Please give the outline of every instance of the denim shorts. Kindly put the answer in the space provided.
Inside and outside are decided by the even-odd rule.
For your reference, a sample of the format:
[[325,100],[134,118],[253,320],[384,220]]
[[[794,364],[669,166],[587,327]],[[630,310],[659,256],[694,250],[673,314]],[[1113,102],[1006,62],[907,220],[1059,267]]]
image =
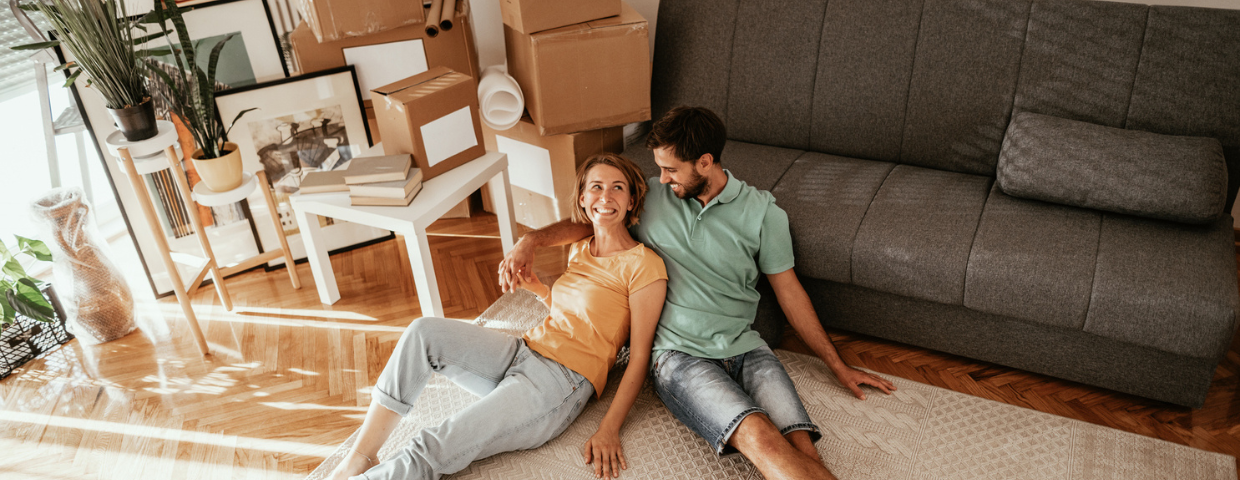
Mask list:
[[655,390],[673,415],[708,442],[717,454],[734,453],[735,449],[726,443],[744,418],[753,413],[765,413],[784,436],[796,430],[807,430],[815,443],[822,435],[809,417],[787,372],[768,346],[763,346],[744,354],[722,359],[699,358],[679,351],[668,351],[661,354],[651,366]]

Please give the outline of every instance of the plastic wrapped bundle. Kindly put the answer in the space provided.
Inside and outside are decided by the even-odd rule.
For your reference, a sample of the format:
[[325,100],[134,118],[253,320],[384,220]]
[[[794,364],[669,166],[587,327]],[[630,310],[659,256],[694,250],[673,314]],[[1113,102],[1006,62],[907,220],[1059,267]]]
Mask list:
[[90,214],[90,206],[83,197],[81,188],[56,188],[31,205],[35,215],[50,231],[51,244],[56,245],[61,252],[55,258],[55,284],[66,311],[68,329],[83,342],[92,343],[106,342],[123,337],[135,329],[132,294],[128,285],[112,262],[107,257],[103,244],[99,242],[95,225]]

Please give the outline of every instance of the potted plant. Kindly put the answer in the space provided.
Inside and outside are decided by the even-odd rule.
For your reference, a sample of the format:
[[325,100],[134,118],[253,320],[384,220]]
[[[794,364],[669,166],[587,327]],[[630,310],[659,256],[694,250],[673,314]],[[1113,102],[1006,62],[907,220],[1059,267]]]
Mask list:
[[0,309],[3,309],[3,317],[0,324],[5,327],[14,322],[18,313],[39,321],[50,322],[55,318],[54,308],[41,292],[45,287],[45,283],[27,274],[17,255],[24,254],[38,261],[50,262],[52,258],[50,250],[43,242],[17,236],[19,249],[17,253],[13,253],[0,241],[0,280],[0,290],[4,291],[0,298]]
[[[134,142],[151,138],[157,134],[154,111],[149,90],[146,85],[147,73],[140,47],[162,34],[142,35],[145,29],[139,25],[139,20],[129,18],[124,0],[37,0],[20,6],[22,11],[38,11],[49,21],[56,36],[52,41],[43,41],[37,30],[27,28],[38,42],[14,47],[13,50],[40,50],[61,45],[74,56],[75,61],[58,66],[55,71],[65,70],[67,76],[66,87],[70,85],[84,72],[88,75],[86,84],[99,92],[117,126],[128,141]],[[30,24],[24,13],[15,10],[13,14]]]
[[[226,43],[237,34],[230,34],[214,45],[208,56],[205,70],[201,64],[201,52],[188,35],[181,11],[174,0],[155,0],[155,10],[142,22],[159,25],[161,35],[168,40],[168,48],[150,52],[152,56],[171,56],[173,64],[168,68],[149,64],[157,60],[148,59],[148,68],[166,84],[167,88],[160,91],[173,114],[178,116],[192,135],[198,148],[190,157],[198,174],[210,189],[222,192],[240,187],[242,179],[242,159],[237,145],[227,141],[227,134],[239,119],[254,108],[241,111],[226,129],[218,114],[215,103],[216,70],[220,53]],[[173,43],[170,33],[175,33],[177,42]],[[174,31],[167,30],[170,22]]]
[[18,255],[25,255],[39,261],[51,261],[52,257],[49,249],[43,242],[17,236],[18,252],[12,252],[0,240],[0,308],[3,312],[0,322],[0,378],[4,378],[28,361],[75,337],[65,330],[65,315],[50,284],[45,283],[29,275],[19,260]]

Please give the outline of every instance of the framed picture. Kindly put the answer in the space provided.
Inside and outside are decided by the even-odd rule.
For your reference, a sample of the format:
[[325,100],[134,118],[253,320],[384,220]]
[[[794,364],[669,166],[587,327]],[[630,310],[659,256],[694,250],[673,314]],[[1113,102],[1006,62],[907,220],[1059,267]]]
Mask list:
[[[300,227],[288,201],[288,196],[298,191],[301,178],[310,171],[340,170],[346,168],[354,157],[371,146],[371,133],[365,119],[355,68],[347,66],[219,92],[215,98],[220,118],[230,123],[243,109],[258,108],[241,117],[229,133],[229,140],[239,146],[245,171],[264,171],[271,182],[280,219],[296,259],[305,258],[304,246],[300,240]],[[388,236],[390,232],[360,225],[321,219],[330,251]],[[265,211],[254,211],[258,226],[258,233],[264,249],[279,248],[271,220],[262,220]],[[253,201],[260,201],[261,192],[255,192]]]
[[[270,9],[265,0],[214,0],[216,1],[180,3],[187,31],[199,52],[209,52],[219,42],[229,35],[233,35],[221,52],[217,67],[216,79],[218,88],[235,88],[288,77],[288,70],[284,60],[284,52],[278,38]],[[175,45],[179,40],[173,32],[167,39],[161,38],[147,43],[143,48],[151,49],[167,47],[169,40]],[[199,55],[196,60],[205,71],[210,55]],[[152,5],[145,5],[143,12],[148,11]],[[146,33],[155,33],[149,26]]]

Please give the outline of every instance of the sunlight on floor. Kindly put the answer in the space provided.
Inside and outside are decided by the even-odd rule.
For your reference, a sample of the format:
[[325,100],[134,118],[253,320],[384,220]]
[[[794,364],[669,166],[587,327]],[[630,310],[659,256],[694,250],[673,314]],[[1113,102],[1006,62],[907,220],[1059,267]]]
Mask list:
[[235,436],[140,425],[136,425],[87,419],[70,418],[41,414],[0,411],[0,421],[22,423],[52,427],[72,429],[179,442],[187,442],[218,446],[233,447],[244,450],[254,450],[312,456],[325,458],[335,450],[335,446],[326,446],[287,441]]

